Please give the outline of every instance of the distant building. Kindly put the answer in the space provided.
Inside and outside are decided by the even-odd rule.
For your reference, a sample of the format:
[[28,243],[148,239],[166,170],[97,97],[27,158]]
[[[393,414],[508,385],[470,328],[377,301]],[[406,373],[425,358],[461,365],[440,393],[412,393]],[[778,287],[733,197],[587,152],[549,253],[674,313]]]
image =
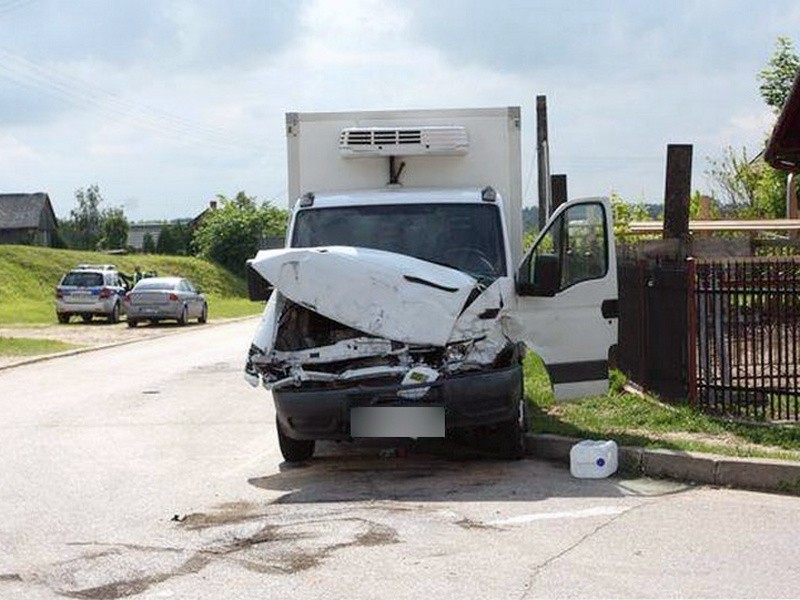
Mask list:
[[193,230],[197,230],[201,224],[203,219],[209,212],[217,209],[218,204],[216,200],[211,200],[208,207],[201,212],[195,217],[189,221],[189,225]]
[[0,194],[0,244],[15,244],[34,245],[50,247],[54,241],[57,222],[48,194],[40,192],[29,194],[22,193],[14,194]]
[[162,230],[165,226],[176,225],[181,225],[190,226],[193,221],[191,218],[178,218],[167,221],[146,221],[129,224],[129,228],[127,246],[141,252],[144,247],[144,239],[149,232],[155,246],[157,246]]
[[133,248],[138,251],[142,251],[144,246],[144,241],[146,234],[150,234],[154,244],[157,244],[161,230],[165,223],[161,222],[144,222],[140,223],[133,223],[129,224],[129,229],[128,233],[127,246]]

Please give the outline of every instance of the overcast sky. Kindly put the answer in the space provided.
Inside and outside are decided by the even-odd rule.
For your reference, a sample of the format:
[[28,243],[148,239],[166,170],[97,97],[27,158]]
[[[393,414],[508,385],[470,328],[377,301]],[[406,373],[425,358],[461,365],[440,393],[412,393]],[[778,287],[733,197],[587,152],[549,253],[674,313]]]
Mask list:
[[535,204],[535,95],[547,95],[552,173],[567,173],[570,196],[605,195],[614,190],[630,201],[661,202],[667,143],[694,144],[693,189],[709,191],[706,157],[719,157],[727,144],[758,153],[774,119],[758,94],[757,74],[774,51],[776,37],[800,31],[800,3],[791,0],[757,3],[750,0],[579,1],[443,0],[174,0],[0,0],[0,192],[49,192],[58,216],[67,216],[77,189],[97,182],[108,206],[123,206],[129,219],[162,219],[197,215],[216,194],[234,195],[238,190],[286,206],[284,112],[362,109],[521,106],[523,113],[523,186],[526,204]]

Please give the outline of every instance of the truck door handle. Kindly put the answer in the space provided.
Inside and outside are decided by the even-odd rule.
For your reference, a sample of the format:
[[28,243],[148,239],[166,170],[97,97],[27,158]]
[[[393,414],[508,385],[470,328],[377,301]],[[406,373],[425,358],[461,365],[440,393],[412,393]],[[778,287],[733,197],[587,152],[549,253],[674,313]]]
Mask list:
[[607,299],[602,302],[601,307],[601,311],[604,318],[608,319],[615,318],[619,318],[619,312],[618,299]]

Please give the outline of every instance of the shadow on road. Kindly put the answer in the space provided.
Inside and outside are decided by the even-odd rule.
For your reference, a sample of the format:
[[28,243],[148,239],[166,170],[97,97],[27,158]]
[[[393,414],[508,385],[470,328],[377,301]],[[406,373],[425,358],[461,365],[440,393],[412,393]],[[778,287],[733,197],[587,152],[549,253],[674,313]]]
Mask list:
[[276,503],[342,502],[382,500],[432,502],[538,501],[554,497],[588,497],[657,496],[684,491],[688,486],[671,482],[617,476],[602,480],[576,479],[571,476],[567,467],[532,459],[509,461],[490,457],[451,442],[437,440],[394,449],[381,448],[360,443],[321,444],[314,459],[300,466],[282,464],[280,473],[249,479],[250,484],[261,489],[286,492]]

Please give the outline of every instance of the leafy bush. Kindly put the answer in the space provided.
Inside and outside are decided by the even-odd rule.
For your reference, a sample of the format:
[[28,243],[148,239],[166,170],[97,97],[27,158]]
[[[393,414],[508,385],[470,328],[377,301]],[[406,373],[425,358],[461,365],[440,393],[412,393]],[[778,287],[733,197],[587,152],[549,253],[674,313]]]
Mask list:
[[253,257],[259,249],[261,240],[265,238],[283,236],[288,222],[288,211],[274,207],[267,203],[257,204],[255,197],[249,197],[243,192],[239,192],[234,199],[218,196],[218,208],[210,210],[204,215],[194,238],[194,245],[202,256],[217,263],[239,276],[245,273],[246,260]]

